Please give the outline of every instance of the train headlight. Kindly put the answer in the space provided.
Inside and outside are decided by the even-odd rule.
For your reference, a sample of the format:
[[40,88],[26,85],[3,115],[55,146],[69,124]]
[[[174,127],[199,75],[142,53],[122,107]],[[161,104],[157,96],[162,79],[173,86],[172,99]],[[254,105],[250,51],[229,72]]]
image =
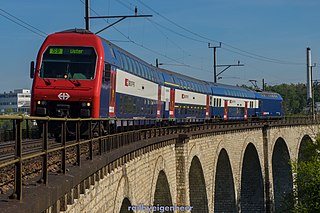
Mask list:
[[43,106],[47,105],[47,101],[45,101],[41,100],[43,101],[39,100],[38,99],[37,104]]
[[82,105],[82,107],[90,107],[91,105],[91,103],[89,102],[83,102]]

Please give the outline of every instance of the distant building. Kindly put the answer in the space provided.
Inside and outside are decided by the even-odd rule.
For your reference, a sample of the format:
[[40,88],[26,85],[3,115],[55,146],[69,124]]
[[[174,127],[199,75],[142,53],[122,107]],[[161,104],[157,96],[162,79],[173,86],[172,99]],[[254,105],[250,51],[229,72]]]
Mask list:
[[8,92],[0,93],[0,113],[12,112],[16,113],[19,112],[23,113],[30,114],[30,110],[31,94],[29,89],[16,89],[16,90]]

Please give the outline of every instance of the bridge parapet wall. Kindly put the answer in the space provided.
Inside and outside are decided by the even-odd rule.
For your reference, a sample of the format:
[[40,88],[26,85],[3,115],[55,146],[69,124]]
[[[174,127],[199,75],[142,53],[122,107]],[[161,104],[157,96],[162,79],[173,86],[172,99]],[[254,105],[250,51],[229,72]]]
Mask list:
[[[156,206],[158,185],[159,173],[164,172],[167,181],[172,206],[193,206],[204,209],[204,212],[212,212],[219,209],[227,209],[231,212],[248,211],[248,212],[263,211],[271,212],[275,210],[273,174],[273,166],[274,150],[279,138],[284,141],[288,149],[290,160],[297,160],[299,153],[299,149],[301,142],[306,135],[314,140],[319,130],[318,126],[301,126],[268,127],[243,130],[237,130],[217,133],[195,134],[184,134],[163,146],[153,149],[148,152],[138,150],[133,154],[134,158],[125,163],[117,161],[101,170],[106,173],[104,178],[94,182],[93,186],[85,190],[85,194],[78,197],[72,205],[69,205],[65,212],[121,212],[131,206],[138,206],[142,204],[146,206]],[[221,198],[221,188],[228,189],[227,195],[233,197],[231,200]],[[260,191],[252,191],[251,187],[246,186],[250,182],[254,182],[256,188],[261,187]],[[260,193],[260,200],[257,204],[256,197],[251,193]],[[205,204],[194,197],[203,197],[207,198]],[[202,190],[193,191],[193,184]],[[126,198],[130,204],[123,205]],[[201,178],[205,187],[201,188]],[[230,170],[221,168],[229,166]],[[53,208],[47,211],[52,212]],[[197,174],[202,172],[202,176]]]

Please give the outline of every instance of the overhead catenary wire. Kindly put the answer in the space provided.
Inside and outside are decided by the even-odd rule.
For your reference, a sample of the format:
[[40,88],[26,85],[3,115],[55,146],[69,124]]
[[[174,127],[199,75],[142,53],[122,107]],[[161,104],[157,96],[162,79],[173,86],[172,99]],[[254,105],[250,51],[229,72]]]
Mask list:
[[[257,60],[273,63],[283,64],[292,65],[305,65],[305,63],[295,62],[282,60],[264,56],[259,54],[253,53],[249,51],[243,50],[227,43],[225,42],[221,42],[223,44],[222,47],[228,51],[236,53],[245,57],[248,57]],[[176,32],[174,33],[178,34],[183,37],[194,41],[209,43],[220,43],[218,40],[210,38],[206,36],[200,35],[200,34],[186,28],[175,22],[163,15],[158,12],[140,0],[135,0],[138,2],[142,5],[156,14],[165,20],[169,22],[175,26],[199,38],[204,39],[204,40],[195,39],[185,35],[181,33]],[[162,25],[160,26],[168,30],[169,28]],[[230,48],[236,50],[237,51],[234,51],[230,50]],[[174,30],[170,29],[169,31],[173,32]],[[225,46],[229,47],[229,49],[225,47],[223,46]],[[121,0],[116,0],[119,1]]]
[[45,38],[48,34],[41,30],[24,21],[8,12],[2,9],[0,9],[1,12],[0,15],[14,23],[40,36]]
[[[203,60],[203,58],[201,58],[192,54],[188,51],[184,49],[174,41],[173,40],[169,38],[170,37],[159,28],[166,28],[166,27],[156,22],[149,18],[144,18],[153,25],[155,29],[161,33],[169,42],[175,46],[181,51],[184,53],[186,53],[188,57],[197,58],[201,60]],[[194,68],[205,71],[211,73],[211,71],[201,68],[189,65],[182,62],[178,62],[181,64],[172,64],[166,63],[162,65],[179,66],[183,66],[187,67]],[[129,10],[134,11],[132,8],[122,1],[121,0],[117,0],[117,2]],[[208,43],[205,41],[198,40],[191,37],[185,36],[189,39],[206,44]],[[173,31],[169,28],[166,29],[169,31],[171,31],[173,33],[183,37],[184,35],[177,32]],[[177,58],[176,61],[178,60]]]
[[[178,65],[191,68],[204,71],[210,73],[212,73],[212,71],[197,67],[187,64],[184,63],[166,55],[162,53],[152,49],[146,46],[135,41],[128,36],[127,36],[122,32],[114,26],[111,27],[131,43],[146,50],[155,54],[163,57],[169,60],[178,64]],[[100,15],[94,10],[90,7],[89,10],[98,16]],[[130,10],[131,10],[131,8],[122,2],[120,3],[124,5],[124,6]],[[82,1],[84,0],[79,0],[82,4],[86,4]],[[108,23],[109,23],[107,19],[102,19]]]

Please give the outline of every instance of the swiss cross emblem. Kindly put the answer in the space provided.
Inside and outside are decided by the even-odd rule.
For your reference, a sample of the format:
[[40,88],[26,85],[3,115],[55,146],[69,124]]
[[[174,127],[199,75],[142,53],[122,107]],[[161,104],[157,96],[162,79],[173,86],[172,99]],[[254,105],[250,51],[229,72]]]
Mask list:
[[70,97],[71,96],[67,93],[59,93],[58,98],[61,100],[68,100]]

